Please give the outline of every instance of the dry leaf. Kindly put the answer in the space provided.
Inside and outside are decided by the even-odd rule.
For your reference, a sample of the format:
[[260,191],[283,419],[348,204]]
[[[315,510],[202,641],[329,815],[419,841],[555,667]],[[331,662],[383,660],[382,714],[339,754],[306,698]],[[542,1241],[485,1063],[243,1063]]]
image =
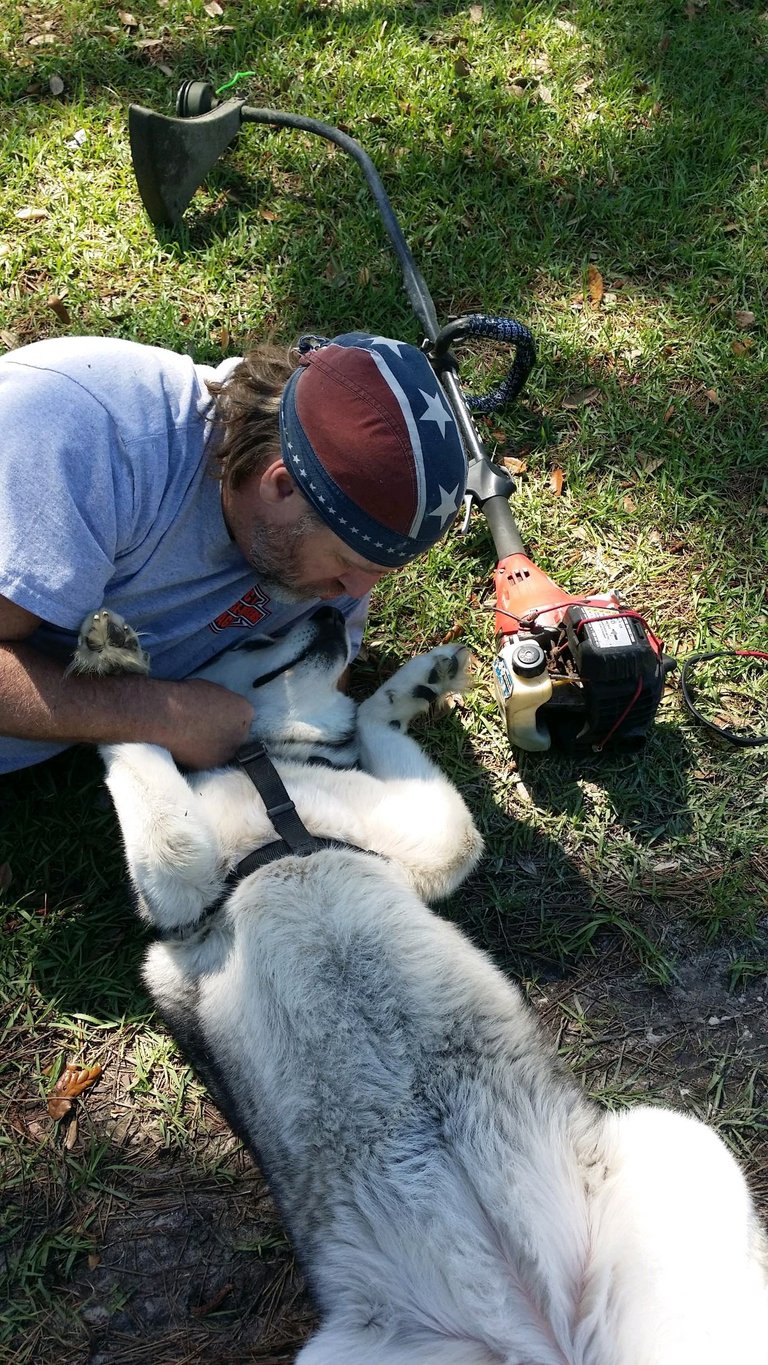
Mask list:
[[50,216],[48,210],[41,208],[27,207],[16,211],[15,215],[16,219],[22,221],[38,221],[46,219]]
[[70,1151],[73,1149],[77,1139],[78,1131],[78,1124],[76,1116],[73,1115],[67,1127],[63,1145],[66,1151]]
[[28,40],[28,45],[35,47],[45,45],[53,45],[58,41],[56,36],[52,33],[45,33],[34,36]]
[[644,471],[649,474],[652,473],[664,463],[663,457],[654,457],[641,450],[637,452],[637,458],[638,462]]
[[636,511],[636,504],[630,495],[626,494],[623,500],[624,509],[627,513],[631,514]]
[[63,324],[68,325],[71,323],[71,317],[64,302],[60,296],[56,295],[52,295],[47,298],[46,303],[49,308],[54,312],[57,317]]
[[52,1119],[59,1120],[67,1115],[73,1109],[73,1100],[63,1097],[62,1098],[52,1097],[47,1102],[47,1111]]
[[715,405],[719,405],[721,400],[716,390],[710,388],[704,391],[704,395],[711,404]]
[[49,89],[52,95],[57,97],[62,94],[65,88],[65,83],[59,75],[55,74],[49,78]]
[[67,1063],[47,1101],[48,1114],[55,1119],[61,1119],[72,1109],[72,1100],[89,1088],[96,1082],[102,1073],[101,1065],[97,1063],[88,1067],[80,1067],[72,1063]]
[[217,18],[224,14],[223,7],[218,2],[218,0],[208,0],[204,7],[206,13],[213,18]]
[[550,88],[540,83],[537,92],[539,100],[546,105],[550,106],[554,104],[554,96]]
[[101,1257],[97,1252],[92,1252],[88,1254],[87,1262],[89,1269],[94,1270],[101,1262]]
[[604,286],[604,281],[602,275],[595,265],[591,264],[588,267],[588,281],[587,292],[594,308],[599,307],[605,291]]
[[754,339],[746,337],[741,340],[736,339],[731,343],[731,348],[734,355],[743,355],[754,346]]
[[121,10],[117,13],[122,26],[129,29],[134,28],[138,28],[138,22],[134,16],[129,12]]
[[562,407],[567,410],[575,410],[582,406],[588,405],[597,401],[600,396],[600,390],[595,385],[587,388],[574,391],[565,397],[562,402]]
[[749,310],[737,310],[734,315],[737,326],[743,329],[749,329],[755,324],[755,314]]
[[515,457],[503,457],[501,463],[512,475],[521,475],[527,472],[528,468],[526,461]]
[[476,4],[470,5],[469,14],[470,18],[473,23],[478,24],[482,22],[483,14],[483,9],[482,5]]
[[562,493],[565,476],[563,470],[559,468],[554,468],[551,473],[549,484],[550,488],[554,495],[559,497]]
[[675,409],[674,405],[669,405],[664,414],[663,420],[665,424],[669,423],[675,414]]

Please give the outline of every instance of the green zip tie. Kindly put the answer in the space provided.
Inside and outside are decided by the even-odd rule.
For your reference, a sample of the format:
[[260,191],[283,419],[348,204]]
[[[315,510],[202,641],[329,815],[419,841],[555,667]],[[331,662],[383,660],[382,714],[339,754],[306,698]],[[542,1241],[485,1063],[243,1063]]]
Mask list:
[[238,71],[229,81],[215,90],[215,94],[218,96],[232,87],[240,80],[258,75],[255,71]]

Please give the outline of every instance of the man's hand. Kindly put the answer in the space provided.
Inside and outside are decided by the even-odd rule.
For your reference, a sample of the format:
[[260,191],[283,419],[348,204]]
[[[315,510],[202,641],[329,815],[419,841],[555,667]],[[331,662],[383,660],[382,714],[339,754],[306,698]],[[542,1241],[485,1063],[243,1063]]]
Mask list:
[[254,709],[246,699],[216,684],[201,680],[170,682],[137,676],[87,677],[68,676],[61,665],[25,642],[39,624],[39,619],[0,596],[0,746],[3,736],[68,744],[139,742],[153,743],[168,748],[178,762],[192,768],[202,769],[227,763],[248,736]]
[[194,679],[186,682],[171,684],[154,683],[149,685],[168,689],[169,712],[165,737],[151,740],[168,748],[177,762],[194,769],[205,769],[222,765],[231,760],[237,750],[248,738],[253,715],[253,707],[245,698],[214,683]]

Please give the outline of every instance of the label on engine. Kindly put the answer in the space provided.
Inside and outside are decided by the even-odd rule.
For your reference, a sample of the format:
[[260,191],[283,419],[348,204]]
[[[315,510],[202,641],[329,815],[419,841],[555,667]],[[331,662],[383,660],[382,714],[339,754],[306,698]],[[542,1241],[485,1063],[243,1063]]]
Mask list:
[[585,628],[592,637],[597,645],[604,649],[619,648],[635,645],[636,640],[628,620],[621,617],[614,617],[603,620],[594,619],[601,609],[588,608],[590,614],[589,623]]
[[497,657],[494,662],[493,666],[501,698],[505,701],[509,698],[513,691],[514,683],[511,672],[503,658]]

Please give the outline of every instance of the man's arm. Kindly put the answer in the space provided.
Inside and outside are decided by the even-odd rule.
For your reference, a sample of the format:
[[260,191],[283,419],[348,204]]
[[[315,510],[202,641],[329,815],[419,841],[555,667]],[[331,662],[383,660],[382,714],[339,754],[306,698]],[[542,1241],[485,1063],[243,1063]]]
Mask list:
[[192,768],[210,768],[229,761],[248,735],[254,709],[245,698],[204,680],[169,682],[136,676],[92,678],[65,675],[63,667],[25,642],[41,622],[36,616],[0,596],[0,735],[33,740],[49,740],[62,743],[92,743],[149,742],[168,748],[178,761]]

